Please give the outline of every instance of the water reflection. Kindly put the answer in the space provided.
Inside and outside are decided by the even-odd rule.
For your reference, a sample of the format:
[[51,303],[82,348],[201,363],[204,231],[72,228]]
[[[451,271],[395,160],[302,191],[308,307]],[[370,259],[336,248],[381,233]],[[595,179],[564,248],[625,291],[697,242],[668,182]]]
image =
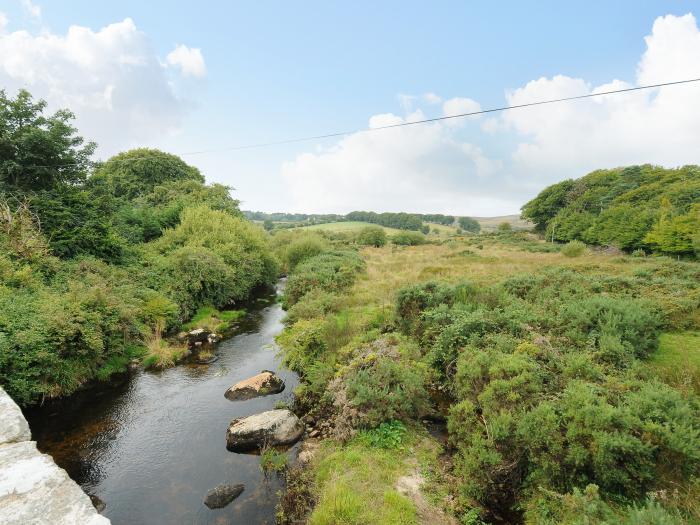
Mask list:
[[[115,524],[239,524],[274,523],[274,507],[281,481],[275,476],[265,477],[259,469],[259,456],[233,453],[226,450],[225,431],[231,419],[271,409],[279,399],[288,399],[297,382],[295,374],[280,368],[273,339],[281,330],[284,313],[276,302],[274,294],[269,294],[253,305],[251,313],[241,320],[234,336],[220,344],[216,350],[219,359],[208,365],[184,365],[160,372],[138,372],[125,382],[83,392],[63,402],[28,411],[31,429],[40,449],[50,454],[87,492],[98,495],[107,505],[104,513]],[[225,389],[238,381],[264,369],[276,370],[288,385],[285,391],[277,395],[241,402],[231,402],[224,398]],[[221,483],[244,483],[246,488],[240,497],[224,509],[211,510],[203,505],[202,498],[207,491]]]

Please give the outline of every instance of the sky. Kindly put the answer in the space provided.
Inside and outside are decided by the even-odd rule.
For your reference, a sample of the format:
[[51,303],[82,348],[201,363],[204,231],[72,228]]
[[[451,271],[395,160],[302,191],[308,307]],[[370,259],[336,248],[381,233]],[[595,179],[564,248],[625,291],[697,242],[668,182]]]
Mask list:
[[0,88],[13,95],[21,87],[48,101],[49,109],[71,108],[82,135],[99,143],[99,159],[136,147],[153,147],[172,152],[201,169],[208,181],[229,185],[245,210],[344,213],[354,210],[397,211],[483,216],[512,214],[547,185],[601,168],[650,163],[671,167],[700,162],[700,83],[590,99],[325,139],[241,150],[236,147],[385,125],[501,106],[700,77],[700,1],[540,1],[536,2],[386,1],[227,2],[50,0],[0,0]]

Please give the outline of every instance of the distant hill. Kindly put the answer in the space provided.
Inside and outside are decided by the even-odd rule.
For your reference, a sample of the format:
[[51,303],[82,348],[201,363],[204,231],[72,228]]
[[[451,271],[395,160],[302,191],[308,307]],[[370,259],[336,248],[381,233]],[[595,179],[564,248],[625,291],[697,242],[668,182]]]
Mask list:
[[504,215],[506,216],[483,217],[473,217],[480,225],[483,232],[496,231],[500,223],[509,223],[514,230],[525,230],[533,228],[534,224],[518,215]]

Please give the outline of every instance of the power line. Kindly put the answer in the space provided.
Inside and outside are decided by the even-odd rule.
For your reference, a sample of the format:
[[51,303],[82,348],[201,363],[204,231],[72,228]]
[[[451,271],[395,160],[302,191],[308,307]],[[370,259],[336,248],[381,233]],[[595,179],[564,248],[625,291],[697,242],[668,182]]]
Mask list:
[[204,150],[182,153],[182,156],[259,148],[277,145],[281,145],[299,142],[337,137],[351,134],[372,132],[394,128],[428,123],[472,116],[528,107],[583,99],[601,96],[656,88],[668,86],[698,82],[700,78],[682,80],[615,90],[534,102],[457,114],[445,116],[368,128],[337,132],[271,142]]
[[[366,133],[401,127],[410,126],[473,116],[529,107],[584,99],[602,96],[638,91],[670,86],[699,82],[700,78],[674,81],[587,94],[560,98],[499,107],[476,111],[386,125],[377,127],[335,132],[276,141],[195,151],[180,153],[175,155],[182,156],[190,156],[221,152],[246,150],[301,142],[339,137],[359,133]],[[130,162],[145,159],[149,157],[134,157],[127,159],[114,159],[109,162]],[[52,168],[73,166],[78,163],[49,166],[31,166]]]

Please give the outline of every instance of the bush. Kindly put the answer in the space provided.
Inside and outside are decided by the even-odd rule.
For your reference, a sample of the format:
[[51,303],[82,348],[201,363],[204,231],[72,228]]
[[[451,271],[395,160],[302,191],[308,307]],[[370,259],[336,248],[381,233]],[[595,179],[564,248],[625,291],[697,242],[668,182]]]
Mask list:
[[292,306],[297,302],[307,293],[314,289],[320,289],[330,292],[338,292],[353,284],[358,273],[364,269],[364,261],[356,252],[344,251],[326,253],[311,257],[296,267],[286,284],[284,299],[287,306]]
[[175,228],[166,231],[161,238],[148,245],[152,250],[163,255],[154,258],[155,280],[154,287],[166,289],[173,300],[180,305],[184,318],[189,317],[199,306],[212,305],[218,309],[246,299],[256,287],[273,283],[277,275],[277,264],[272,256],[264,231],[243,219],[234,217],[225,212],[200,206],[186,209],[183,213],[180,224]]
[[357,349],[349,363],[341,368],[327,389],[333,397],[333,403],[337,413],[335,420],[335,430],[339,438],[346,439],[353,435],[357,429],[371,429],[391,420],[399,420],[408,421],[416,417],[428,407],[428,399],[425,387],[426,382],[425,369],[414,360],[417,356],[417,349],[389,338],[384,338]]
[[582,242],[577,240],[573,240],[568,243],[561,248],[561,252],[564,256],[572,258],[580,256],[584,253],[586,249],[586,245]]
[[298,265],[306,260],[316,256],[329,250],[328,242],[320,236],[315,234],[304,234],[291,241],[284,251],[283,256],[283,261],[288,272],[292,272]]
[[364,228],[358,233],[357,240],[358,244],[365,246],[383,247],[386,243],[387,237],[383,228],[376,226],[369,226]]
[[391,242],[395,245],[406,246],[414,246],[424,244],[427,242],[423,233],[406,231],[398,233],[390,237]]

